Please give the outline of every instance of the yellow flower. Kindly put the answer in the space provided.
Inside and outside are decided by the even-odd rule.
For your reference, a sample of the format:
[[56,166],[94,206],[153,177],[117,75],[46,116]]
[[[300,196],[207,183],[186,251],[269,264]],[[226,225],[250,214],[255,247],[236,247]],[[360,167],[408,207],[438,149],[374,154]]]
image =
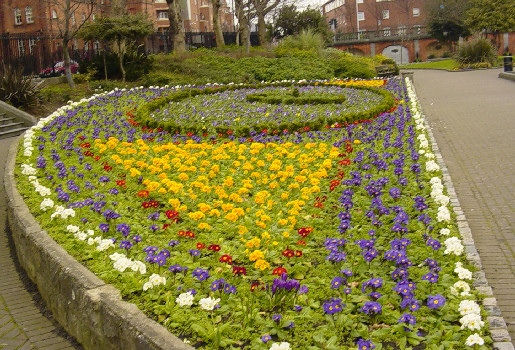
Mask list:
[[220,212],[216,209],[212,209],[209,213],[211,216],[215,216],[219,217],[220,216]]
[[261,191],[257,193],[254,200],[256,204],[263,204],[265,201],[270,195],[271,194],[267,191]]
[[158,193],[164,194],[167,193],[167,190],[163,188],[160,188],[158,191]]
[[248,229],[244,226],[240,225],[239,227],[238,225],[238,233],[241,235],[246,234],[244,233],[248,232]]
[[288,224],[288,220],[286,219],[282,219],[278,221],[278,224],[283,225],[283,226]]
[[189,176],[185,173],[180,173],[178,177],[180,180],[185,181],[189,179]]
[[266,223],[265,223],[261,221],[256,221],[256,225],[259,227],[263,228],[264,230],[266,227]]
[[233,222],[237,221],[239,217],[235,213],[231,212],[229,213],[225,216],[225,220],[226,219]]
[[200,223],[198,226],[199,229],[209,229],[212,227],[207,223]]
[[250,261],[254,261],[262,259],[264,259],[264,253],[259,250],[255,250],[254,252],[250,254],[249,259]]
[[269,268],[270,266],[270,264],[264,260],[259,260],[255,263],[254,267],[263,271]]
[[286,238],[288,238],[290,235],[290,233],[286,231],[287,232],[282,232],[282,236]]
[[180,200],[175,198],[172,198],[168,200],[168,203],[175,209],[176,209],[181,206]]
[[248,241],[247,241],[245,245],[250,248],[259,247],[260,245],[261,240],[259,238],[255,237]]
[[275,246],[279,244],[277,241],[274,241],[271,243]]
[[265,232],[262,233],[261,236],[262,239],[270,239],[271,237],[269,233],[265,231]]
[[188,215],[191,219],[195,220],[199,220],[205,218],[205,214],[200,211],[198,211],[194,212],[188,213]]
[[201,204],[198,204],[198,208],[203,212],[206,212],[210,210],[211,208],[211,206],[207,204],[203,203],[199,203]]
[[354,144],[359,144],[362,142],[359,140],[354,140]]
[[281,198],[284,199],[288,199],[289,195],[289,194],[288,192],[284,192],[281,194]]

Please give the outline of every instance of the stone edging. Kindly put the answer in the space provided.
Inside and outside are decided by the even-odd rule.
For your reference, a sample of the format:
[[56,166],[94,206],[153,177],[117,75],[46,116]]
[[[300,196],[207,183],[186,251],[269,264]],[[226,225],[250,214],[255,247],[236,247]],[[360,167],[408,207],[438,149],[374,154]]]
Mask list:
[[[470,264],[476,267],[479,271],[475,272],[473,286],[477,291],[486,296],[482,303],[484,308],[489,314],[487,321],[489,325],[490,335],[494,343],[493,344],[494,349],[503,350],[515,350],[515,348],[511,342],[511,338],[508,331],[506,323],[501,315],[501,311],[497,305],[497,301],[482,269],[481,260],[473,239],[472,233],[460,204],[449,172],[446,166],[422,107],[418,100],[418,106],[424,119],[427,134],[431,143],[433,153],[435,154],[437,162],[441,169],[443,181],[450,198],[450,204],[457,217],[458,228],[460,233],[465,250],[466,257]],[[416,95],[416,89],[412,83],[412,87]]]
[[42,229],[33,217],[16,187],[14,174],[15,160],[19,141],[19,137],[10,147],[7,159],[4,181],[8,204],[8,224],[11,230],[20,264],[26,271],[31,280],[36,284],[41,295],[57,322],[72,336],[87,349],[118,350],[190,350],[193,349],[156,322],[147,317],[136,305],[123,301],[119,291],[112,286],[105,283],[73,258]]

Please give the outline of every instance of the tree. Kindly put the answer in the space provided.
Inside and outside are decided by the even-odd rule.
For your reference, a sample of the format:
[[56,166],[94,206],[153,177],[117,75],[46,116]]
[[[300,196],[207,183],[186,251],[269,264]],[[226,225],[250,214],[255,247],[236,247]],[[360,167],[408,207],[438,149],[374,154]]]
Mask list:
[[310,30],[314,33],[320,33],[327,45],[331,43],[333,36],[325,17],[317,10],[309,7],[301,12],[300,13],[294,5],[288,5],[281,8],[278,15],[273,33],[274,37],[280,39],[287,36],[299,34],[304,31]]
[[481,31],[494,34],[497,43],[499,43],[498,37],[500,33],[514,31],[515,29],[515,0],[472,0],[470,9],[467,12],[466,24],[474,31]]
[[264,45],[266,41],[266,27],[265,18],[268,13],[278,6],[281,0],[253,0],[254,9],[257,17],[258,23],[258,36],[260,45]]
[[427,5],[429,34],[441,42],[448,43],[451,48],[453,47],[453,43],[456,43],[460,37],[466,37],[470,35],[470,31],[465,23],[466,13],[469,4],[469,0],[432,0]]
[[172,37],[173,49],[176,52],[182,52],[186,51],[185,40],[185,34],[181,14],[180,0],[166,0],[168,7],[169,20],[170,24],[169,29]]
[[236,14],[238,21],[238,32],[240,39],[242,45],[245,45],[247,54],[250,50],[250,23],[254,17],[253,6],[252,0],[235,0],[235,8]]
[[134,44],[136,40],[143,38],[153,32],[153,23],[143,14],[127,14],[122,16],[101,18],[85,26],[81,32],[80,35],[86,39],[94,37],[113,43],[114,50],[118,56],[120,68],[122,75],[122,81],[125,82],[126,72],[124,66],[124,57],[129,47]]
[[[52,23],[56,23],[60,38],[62,39],[62,44],[66,79],[69,86],[73,89],[75,86],[71,72],[70,65],[69,43],[75,38],[79,30],[88,22],[94,11],[95,5],[95,0],[47,0],[49,7],[57,9],[58,16],[52,20]],[[80,9],[84,11],[79,21],[78,10]]]
[[298,26],[298,19],[299,13],[295,5],[287,5],[280,8],[277,19],[275,25],[273,36],[276,38],[280,39],[286,36],[293,35],[299,33]]
[[213,13],[212,17],[213,21],[213,27],[215,35],[215,39],[217,48],[222,48],[225,44],[222,29],[220,23],[220,18],[221,0],[211,0],[213,5]]

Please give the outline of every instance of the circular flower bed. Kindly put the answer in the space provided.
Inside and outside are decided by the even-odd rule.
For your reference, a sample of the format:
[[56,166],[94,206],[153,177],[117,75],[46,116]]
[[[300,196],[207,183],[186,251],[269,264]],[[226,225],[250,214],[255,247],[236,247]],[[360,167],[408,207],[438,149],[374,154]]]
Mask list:
[[[379,91],[388,91],[398,100],[397,106],[371,118],[369,113],[376,101],[362,102],[363,96],[346,86],[345,103],[359,105],[364,116],[361,123],[325,123],[341,104],[316,104],[305,107],[323,127],[315,131],[308,125],[292,129],[261,128],[264,120],[268,123],[310,123],[309,116],[295,117],[297,104],[281,105],[246,102],[246,94],[263,92],[243,86],[118,90],[64,107],[26,133],[18,160],[18,186],[41,224],[68,251],[107,282],[118,286],[122,294],[187,342],[198,348],[319,349],[406,347],[429,348],[479,346],[489,342],[475,291],[470,289],[471,272],[462,255],[464,251],[440,176],[440,170],[427,140],[424,123],[412,90],[399,80],[382,81],[339,83],[348,86],[384,85]],[[338,82],[321,87],[299,82],[299,96],[311,90],[323,98]],[[183,119],[171,128],[168,120],[177,116]],[[215,130],[223,117],[227,130]],[[283,92],[284,87],[274,87],[274,95]],[[228,108],[238,111],[229,116]]]

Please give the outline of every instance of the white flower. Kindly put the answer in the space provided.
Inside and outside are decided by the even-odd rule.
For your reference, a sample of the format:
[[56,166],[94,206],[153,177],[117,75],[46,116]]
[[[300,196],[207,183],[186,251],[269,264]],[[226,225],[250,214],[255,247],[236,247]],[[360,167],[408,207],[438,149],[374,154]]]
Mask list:
[[484,322],[481,320],[481,316],[477,314],[468,314],[466,315],[460,319],[460,323],[462,324],[461,329],[463,329],[467,328],[470,330],[479,330],[484,326]]
[[458,309],[461,315],[463,316],[467,315],[472,314],[480,315],[481,310],[479,306],[475,301],[471,300],[464,300],[460,302],[459,309]]
[[287,342],[282,342],[280,343],[275,343],[271,346],[270,350],[291,350],[290,344]]
[[81,231],[81,232],[76,233],[75,236],[78,239],[82,241],[84,241],[88,238],[87,234]]
[[427,160],[425,166],[426,164],[426,170],[430,172],[438,171],[440,170],[440,166],[433,160]]
[[110,255],[109,256],[110,259],[114,261],[118,261],[117,260],[125,257],[125,255],[117,252],[114,253]]
[[125,258],[119,258],[118,261],[117,259],[113,265],[113,266],[115,269],[121,272],[123,272],[131,265],[131,261],[129,259]]
[[68,232],[72,233],[76,233],[79,232],[80,228],[78,226],[72,225],[68,225],[66,228]]
[[450,233],[450,229],[446,228],[442,228],[439,233],[441,234],[439,235],[449,235]]
[[143,262],[139,261],[133,261],[131,267],[130,265],[131,269],[135,272],[139,272],[138,271],[142,274],[145,274],[146,272],[146,266]]
[[186,306],[190,306],[193,304],[194,298],[194,297],[191,292],[186,292],[188,293],[183,293],[179,295],[176,299],[176,303],[181,307]]
[[210,297],[206,298],[200,299],[199,304],[202,309],[210,311],[213,310],[220,301],[221,300],[220,298],[216,299],[212,298],[213,297]]
[[456,237],[450,237],[444,241],[444,246],[445,244],[446,249],[443,254],[448,254],[461,255],[463,252],[464,248],[460,240]]
[[48,188],[39,184],[35,186],[35,191],[41,195],[41,196],[46,197],[44,196],[49,196],[51,194],[51,190]]
[[470,295],[469,290],[470,292],[470,288],[469,284],[464,281],[462,281],[460,280],[453,285],[453,287],[450,287],[451,294],[455,295],[456,296],[468,296]]
[[94,235],[94,231],[90,229],[85,232],[89,235],[87,236],[91,236]]
[[37,174],[37,169],[33,168],[31,165],[27,164],[23,164],[21,165],[22,169],[22,174],[27,175],[33,175]]
[[484,340],[476,333],[471,335],[466,339],[465,345],[469,346],[480,345],[484,345]]
[[450,213],[447,207],[445,206],[440,206],[438,210],[437,217],[437,221],[440,222],[446,221],[450,221],[451,218]]
[[98,244],[96,248],[96,250],[100,251],[104,251],[110,248],[114,248],[115,247],[114,243],[112,239],[102,239]]
[[158,274],[152,274],[149,279],[149,283],[150,281],[154,286],[158,286],[161,284],[166,284],[166,278],[161,276]]
[[442,205],[446,205],[448,204],[450,199],[449,197],[442,194],[441,194],[434,197],[434,201],[438,204]]
[[51,208],[53,208],[54,204],[53,200],[49,198],[44,198],[40,205],[40,209],[43,211],[45,211]]
[[145,291],[149,289],[152,289],[154,285],[150,282],[145,282],[147,283],[144,283],[143,287],[143,291]]
[[472,278],[472,272],[467,269],[459,267],[460,268],[455,268],[454,272],[456,272],[457,273],[459,278],[462,279],[471,280]]
[[442,183],[440,178],[438,177],[434,177],[430,179],[430,183],[433,185],[436,184],[440,184]]

